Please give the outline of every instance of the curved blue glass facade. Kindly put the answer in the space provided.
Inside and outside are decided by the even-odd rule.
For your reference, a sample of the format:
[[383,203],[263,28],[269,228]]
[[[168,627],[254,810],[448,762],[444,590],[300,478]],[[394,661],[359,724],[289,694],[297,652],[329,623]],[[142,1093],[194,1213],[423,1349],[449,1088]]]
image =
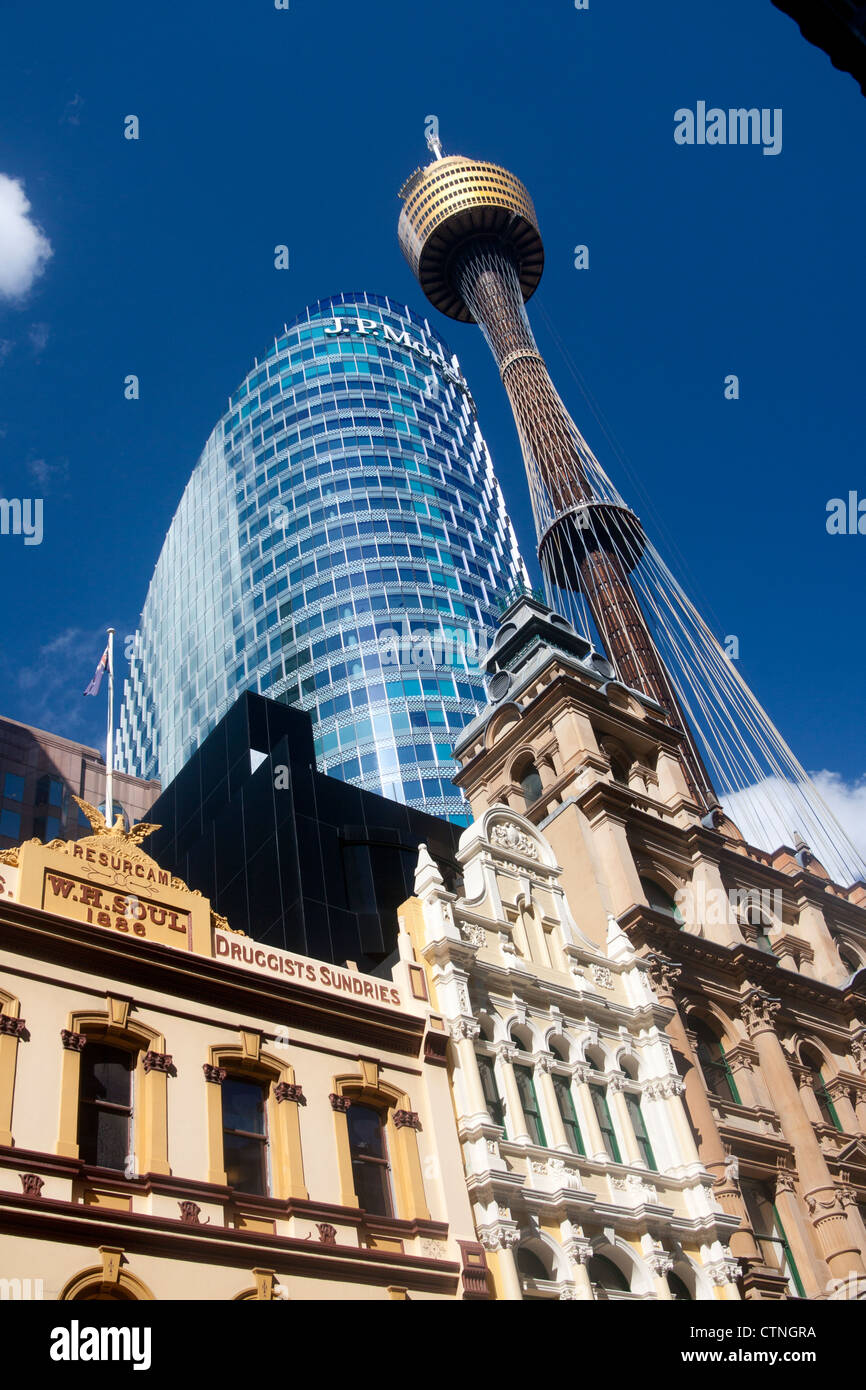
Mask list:
[[486,701],[478,651],[497,624],[499,599],[527,578],[460,364],[426,320],[384,296],[346,293],[316,302],[289,324],[235,392],[192,474],[166,538],[147,595],[124,689],[117,739],[118,766],[168,783],[242,690],[252,690],[310,711],[321,770],[437,815],[460,819],[468,809],[451,781],[451,745]]

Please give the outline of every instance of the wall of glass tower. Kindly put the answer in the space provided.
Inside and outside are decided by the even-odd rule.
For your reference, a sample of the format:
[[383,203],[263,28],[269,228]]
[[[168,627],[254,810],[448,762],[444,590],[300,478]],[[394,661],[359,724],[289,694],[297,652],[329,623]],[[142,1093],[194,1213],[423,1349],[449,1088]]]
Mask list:
[[441,816],[461,820],[468,808],[452,782],[451,745],[487,700],[479,664],[505,595],[528,579],[459,362],[431,326],[404,305],[371,293],[344,293],[314,303],[287,326],[231,397],[190,478],[164,543],[147,595],[124,688],[117,740],[118,766],[139,776],[170,781],[241,692],[249,689],[310,711],[319,766],[329,774]]

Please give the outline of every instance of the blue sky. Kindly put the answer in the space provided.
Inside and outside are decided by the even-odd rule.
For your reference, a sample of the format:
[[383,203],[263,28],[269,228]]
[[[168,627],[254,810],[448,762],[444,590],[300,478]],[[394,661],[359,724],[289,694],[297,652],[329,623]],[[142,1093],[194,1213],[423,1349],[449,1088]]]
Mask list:
[[[827,500],[866,488],[862,448],[865,194],[862,167],[866,105],[856,86],[766,0],[732,0],[723,6],[596,0],[579,13],[570,0],[473,4],[291,0],[289,12],[266,0],[125,6],[94,0],[85,7],[7,2],[0,70],[0,175],[19,181],[52,254],[25,294],[0,296],[0,496],[45,499],[43,544],[0,535],[0,570],[8,608],[0,659],[0,712],[101,745],[104,703],[82,699],[108,624],[130,633],[182,488],[227,397],[282,323],[310,300],[343,288],[384,291],[423,311],[422,297],[396,245],[399,184],[425,158],[424,117],[437,114],[445,148],[505,163],[525,180],[535,200],[547,251],[546,275],[529,311],[561,392],[593,447],[719,636],[738,635],[741,670],[809,770],[830,769],[854,788],[866,773],[860,609],[866,537],[826,534]],[[433,317],[462,361],[527,558],[534,554],[526,488],[510,411],[478,330]],[[783,109],[783,151],[675,144],[674,111],[706,104]],[[622,456],[612,452],[548,327],[564,341]],[[126,374],[140,376],[141,400],[123,400]],[[273,247],[290,246],[291,270],[274,270]],[[590,246],[590,270],[573,269],[575,244]],[[739,375],[741,399],[725,401],[724,376]],[[141,139],[123,140],[126,115],[140,117]],[[866,818],[863,795],[851,794],[850,816]]]

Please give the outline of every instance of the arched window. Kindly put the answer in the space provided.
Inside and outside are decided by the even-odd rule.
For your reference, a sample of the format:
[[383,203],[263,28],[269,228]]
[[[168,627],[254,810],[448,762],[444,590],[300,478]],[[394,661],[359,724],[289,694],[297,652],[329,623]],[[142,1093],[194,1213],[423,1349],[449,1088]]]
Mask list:
[[585,1156],[585,1149],[572,1097],[571,1090],[570,1078],[557,1072],[552,1072],[552,1079],[558,1107],[569,1147],[571,1151],[581,1156]]
[[624,1093],[627,1109],[642,1160],[651,1171],[658,1171],[652,1148],[646,1128],[639,1100],[635,1094],[626,1090]]
[[652,908],[672,918],[675,924],[681,928],[684,924],[684,919],[672,896],[653,880],[641,875],[640,882],[648,904]]
[[268,1143],[266,1121],[266,1098],[265,1087],[260,1081],[227,1075],[221,1085],[224,1165],[228,1185],[240,1192],[256,1195],[268,1195]]
[[517,1269],[521,1275],[534,1280],[549,1280],[551,1276],[542,1259],[533,1251],[524,1245],[518,1248],[516,1259]]
[[840,959],[851,976],[861,969],[861,963],[859,958],[854,950],[846,944],[837,943],[837,948]]
[[528,1066],[514,1064],[514,1073],[528,1134],[533,1143],[543,1147],[547,1147],[547,1142],[534,1083],[532,1069]]
[[667,1280],[671,1295],[672,1301],[694,1301],[693,1297],[685,1283],[675,1272],[671,1271],[667,1274]]
[[609,756],[612,779],[618,784],[627,787],[629,786],[629,769],[625,760],[615,754]]
[[352,1170],[355,1192],[361,1208],[371,1214],[389,1217],[393,1214],[393,1201],[391,1187],[391,1170],[388,1156],[385,1129],[381,1112],[371,1106],[353,1102],[347,1113]]
[[122,1172],[133,1159],[132,1073],[135,1057],[129,1050],[88,1040],[81,1057],[78,1124],[79,1156],[84,1163],[117,1170]]
[[618,1163],[622,1162],[615,1131],[606,1096],[606,1087],[599,1084],[591,1084],[589,1088],[606,1153],[612,1161]]
[[843,1133],[843,1129],[822,1073],[823,1059],[816,1053],[804,1050],[801,1054],[801,1059],[809,1071],[811,1088],[816,1099],[822,1118],[826,1124],[830,1125],[838,1131]]
[[697,1039],[696,1052],[707,1088],[713,1094],[723,1100],[731,1101],[737,1104],[741,1103],[735,1082],[721,1042],[712,1030],[702,1019],[693,1020],[692,1027]]
[[591,1257],[588,1266],[589,1276],[596,1298],[602,1301],[606,1301],[610,1293],[628,1293],[630,1289],[629,1283],[624,1274],[614,1262],[604,1255],[596,1254]]
[[478,1053],[477,1060],[481,1085],[487,1111],[492,1122],[504,1128],[505,1124],[505,1107],[498,1089],[493,1059],[486,1055]]
[[542,796],[543,786],[539,772],[533,763],[529,762],[522,769],[519,776],[519,782],[527,809],[531,806]]

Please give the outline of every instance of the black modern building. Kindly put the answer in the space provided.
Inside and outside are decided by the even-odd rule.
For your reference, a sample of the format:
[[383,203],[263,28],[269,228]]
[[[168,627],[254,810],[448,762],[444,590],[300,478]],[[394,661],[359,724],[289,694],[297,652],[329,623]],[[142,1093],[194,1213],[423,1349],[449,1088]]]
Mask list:
[[396,950],[398,905],[412,894],[418,845],[425,842],[447,880],[456,881],[459,827],[319,772],[316,768],[311,720],[305,712],[249,692],[241,696],[154,804],[146,817],[162,827],[147,842],[146,849],[160,864],[211,899],[213,909],[256,940],[334,963],[352,962],[369,972]]
[[795,20],[807,40],[825,51],[836,68],[851,74],[859,84],[862,92],[866,96],[866,5],[860,0],[772,0],[775,6]]

